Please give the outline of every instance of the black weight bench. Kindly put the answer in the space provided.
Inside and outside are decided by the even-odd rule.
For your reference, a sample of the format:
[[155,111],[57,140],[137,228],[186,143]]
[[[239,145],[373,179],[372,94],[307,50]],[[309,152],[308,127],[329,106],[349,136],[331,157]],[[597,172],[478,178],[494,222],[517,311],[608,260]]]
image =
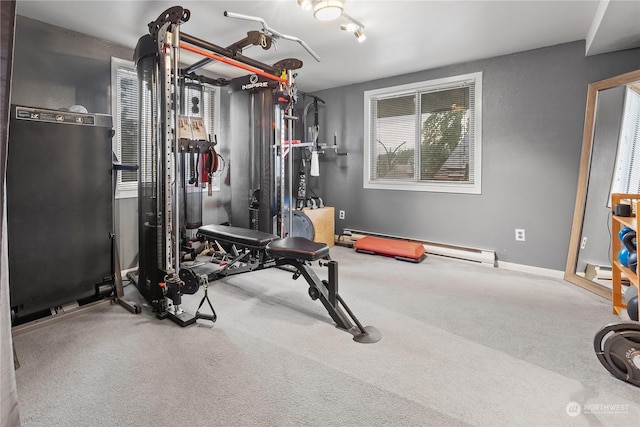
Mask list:
[[[180,277],[185,283],[185,289],[196,289],[201,285],[231,275],[273,267],[293,266],[294,280],[303,275],[309,286],[308,293],[313,300],[320,300],[338,327],[352,333],[355,341],[365,343],[377,342],[381,337],[380,332],[372,326],[363,327],[338,293],[338,262],[329,259],[329,247],[302,237],[290,237],[282,238],[268,233],[236,227],[220,225],[207,225],[199,228],[196,237],[219,245],[220,250],[225,245],[229,250],[216,251],[210,260],[220,267],[213,271],[204,264],[195,264],[191,267],[183,267],[180,272]],[[328,280],[321,280],[309,264],[314,261],[319,261],[320,266],[328,268]]]

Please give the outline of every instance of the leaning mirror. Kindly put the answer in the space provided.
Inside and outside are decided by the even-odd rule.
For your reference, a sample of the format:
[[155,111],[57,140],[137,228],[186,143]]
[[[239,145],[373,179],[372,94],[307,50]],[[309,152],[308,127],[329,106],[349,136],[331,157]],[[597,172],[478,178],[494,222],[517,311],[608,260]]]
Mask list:
[[625,100],[628,96],[628,90],[640,94],[640,69],[612,78],[588,84],[586,111],[576,201],[564,279],[606,298],[611,298],[611,287],[607,283],[606,276],[611,264],[610,208],[609,203],[623,120],[625,112]]

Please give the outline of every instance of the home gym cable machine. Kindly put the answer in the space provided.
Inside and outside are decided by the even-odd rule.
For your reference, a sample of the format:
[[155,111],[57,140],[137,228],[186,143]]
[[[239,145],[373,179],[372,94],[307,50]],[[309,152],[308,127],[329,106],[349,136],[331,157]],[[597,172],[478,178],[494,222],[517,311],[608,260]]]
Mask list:
[[[180,48],[185,50],[250,71],[255,76],[260,76],[278,83],[280,92],[277,96],[280,102],[288,103],[292,95],[293,77],[291,69],[298,68],[303,64],[297,60],[284,60],[272,67],[240,54],[242,48],[254,43],[270,46],[260,35],[252,34],[226,49],[181,32],[179,25],[189,20],[190,11],[178,6],[168,9],[149,25],[149,34],[142,37],[136,48],[135,59],[140,85],[140,124],[139,221],[140,262],[137,283],[142,294],[153,302],[157,311],[181,324],[191,324],[196,318],[180,309],[181,295],[195,290],[185,289],[178,276],[181,254],[186,214],[193,210],[201,209],[201,201],[188,198],[188,185],[184,181],[184,158],[196,152],[204,153],[210,149],[211,143],[206,141],[181,138],[177,129],[181,87],[187,79],[222,85],[229,84],[224,80],[210,80],[203,76],[197,76],[189,69],[185,75],[179,68]],[[267,87],[266,82],[252,81],[251,87]],[[167,298],[173,301],[173,307],[166,306]]]
[[[294,70],[301,68],[302,60],[284,59],[271,66],[242,55],[242,48],[256,44],[268,49],[274,36],[297,41],[318,59],[301,40],[272,31],[261,19],[225,12],[226,16],[263,22],[263,32],[249,32],[247,37],[227,48],[220,47],[180,31],[180,25],[190,20],[190,11],[177,6],[168,9],[149,25],[149,33],[139,40],[134,57],[138,74],[140,119],[139,138],[139,272],[135,282],[141,294],[151,303],[159,318],[170,318],[183,327],[193,323],[199,318],[214,321],[216,317],[206,291],[209,282],[234,274],[278,266],[293,267],[295,280],[302,275],[309,285],[311,299],[320,299],[330,315],[339,327],[353,333],[355,342],[377,342],[381,336],[375,328],[361,325],[338,293],[337,262],[330,260],[322,264],[328,257],[329,247],[303,238],[287,236],[283,213],[292,207],[285,202],[287,166],[289,173],[288,193],[292,193],[292,155],[286,156],[293,140],[293,105],[295,101]],[[242,90],[258,90],[256,99],[259,103],[263,135],[269,129],[272,137],[259,141],[260,159],[270,159],[260,163],[260,212],[257,229],[222,226],[200,226],[197,235],[203,240],[226,245],[229,251],[213,270],[206,265],[183,263],[183,250],[185,214],[195,199],[186,197],[185,155],[210,149],[211,141],[181,140],[178,130],[181,86],[187,81],[198,81],[216,85],[239,84]],[[182,71],[179,67],[180,48],[251,72],[246,81],[230,81],[194,75],[199,63]],[[200,286],[205,285],[205,295],[195,315],[180,309],[182,295],[196,293]],[[308,264],[316,260],[329,269],[329,280],[320,280]],[[206,300],[213,315],[198,312]]]

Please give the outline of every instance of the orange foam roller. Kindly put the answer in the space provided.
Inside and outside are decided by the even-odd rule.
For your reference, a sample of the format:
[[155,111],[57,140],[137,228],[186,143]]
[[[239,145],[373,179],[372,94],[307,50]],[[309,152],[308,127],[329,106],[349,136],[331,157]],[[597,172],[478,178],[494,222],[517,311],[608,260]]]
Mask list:
[[354,246],[357,251],[391,256],[401,259],[410,260],[414,260],[419,263],[425,256],[425,251],[424,247],[421,243],[367,236],[356,241]]

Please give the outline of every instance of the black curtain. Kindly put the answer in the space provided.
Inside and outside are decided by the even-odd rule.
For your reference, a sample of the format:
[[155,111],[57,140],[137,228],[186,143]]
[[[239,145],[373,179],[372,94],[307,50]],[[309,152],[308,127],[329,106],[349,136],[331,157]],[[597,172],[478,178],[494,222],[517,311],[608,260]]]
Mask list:
[[9,290],[6,219],[5,214],[6,210],[5,177],[6,169],[11,78],[15,26],[15,16],[16,4],[15,0],[2,0],[0,4],[1,17],[0,28],[0,65],[1,69],[0,94],[0,198],[2,202],[2,208],[0,212],[0,335],[0,426],[15,426],[20,425],[15,378],[11,325]]

